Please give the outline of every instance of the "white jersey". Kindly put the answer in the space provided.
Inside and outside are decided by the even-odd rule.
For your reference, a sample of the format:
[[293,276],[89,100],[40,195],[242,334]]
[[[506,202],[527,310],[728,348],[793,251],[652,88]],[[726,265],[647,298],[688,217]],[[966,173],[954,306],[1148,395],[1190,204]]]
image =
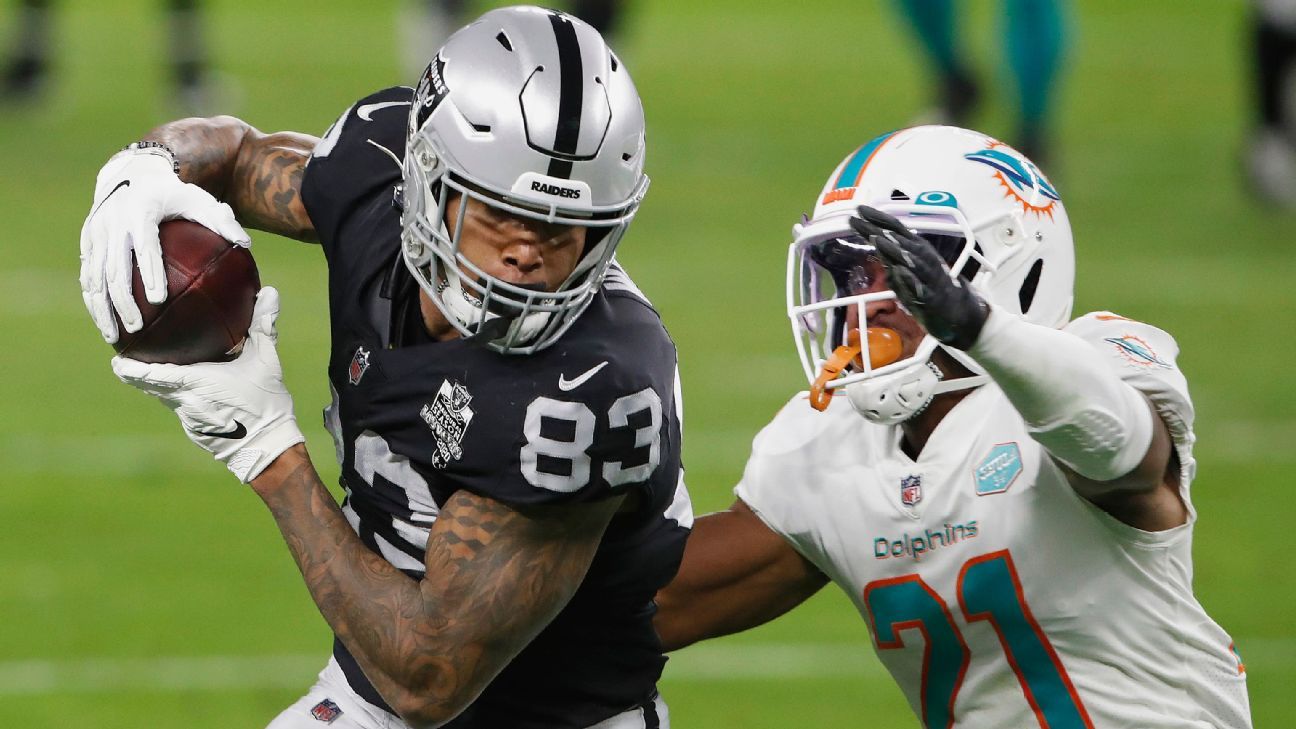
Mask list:
[[845,397],[836,397],[825,413],[814,412],[803,394],[793,399],[757,437],[736,495],[848,594],[867,623],[878,655],[927,727],[1043,727],[1234,728],[1251,726],[1244,669],[1228,635],[1203,610],[1192,593],[1191,537],[1195,517],[1188,494],[1192,478],[1193,412],[1185,380],[1175,364],[1177,345],[1168,334],[1148,325],[1100,312],[1075,320],[1066,329],[1104,352],[1119,375],[1149,397],[1169,427],[1181,465],[1181,493],[1190,513],[1186,525],[1152,534],[1121,523],[1076,494],[1055,462],[1028,434],[1026,425],[1002,392],[991,383],[971,393],[942,420],[916,461],[901,451],[901,428],[873,424],[856,414]]

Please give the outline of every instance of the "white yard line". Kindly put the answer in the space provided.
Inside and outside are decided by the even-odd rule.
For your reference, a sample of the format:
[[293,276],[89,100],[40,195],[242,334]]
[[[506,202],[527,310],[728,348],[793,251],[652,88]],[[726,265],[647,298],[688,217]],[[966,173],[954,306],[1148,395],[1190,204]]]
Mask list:
[[[290,655],[72,659],[66,660],[29,660],[0,662],[0,696],[46,696],[117,691],[212,691],[258,689],[307,689],[328,657],[322,653]],[[855,677],[865,680],[881,680],[886,674],[866,643],[856,644],[716,644],[695,646],[674,654],[665,671],[665,681],[686,681],[789,679],[815,679],[833,677]],[[1296,638],[1237,640],[1250,671],[1289,672],[1296,669]]]

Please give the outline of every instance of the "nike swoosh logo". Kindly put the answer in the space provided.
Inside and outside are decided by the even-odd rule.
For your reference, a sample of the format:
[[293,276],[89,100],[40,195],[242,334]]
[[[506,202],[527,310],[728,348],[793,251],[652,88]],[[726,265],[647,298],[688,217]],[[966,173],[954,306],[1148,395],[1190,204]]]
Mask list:
[[201,436],[228,439],[242,439],[248,432],[245,425],[235,419],[234,426],[231,430],[223,432],[215,432],[191,431],[195,434]]
[[571,380],[566,379],[561,373],[558,384],[559,389],[565,392],[573,390],[583,384],[595,375],[609,363],[605,360],[582,374]]
[[110,198],[119,190],[125,187],[129,187],[132,182],[128,179],[120,182],[106,195],[92,211],[91,216],[92,218],[102,206]]
[[372,121],[372,112],[390,107],[399,106],[408,106],[413,102],[407,101],[395,101],[393,102],[384,102],[362,105],[357,108],[357,114],[363,121]]

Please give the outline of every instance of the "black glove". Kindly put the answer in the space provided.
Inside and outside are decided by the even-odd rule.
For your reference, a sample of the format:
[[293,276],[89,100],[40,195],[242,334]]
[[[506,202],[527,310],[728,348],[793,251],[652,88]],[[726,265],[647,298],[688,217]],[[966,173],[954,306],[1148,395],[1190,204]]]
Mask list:
[[899,299],[931,335],[943,343],[965,351],[975,343],[989,314],[989,305],[972,290],[966,279],[953,280],[947,265],[929,242],[915,235],[893,216],[867,206],[858,206],[858,216],[850,219],[851,227],[876,247],[886,269],[889,283]]

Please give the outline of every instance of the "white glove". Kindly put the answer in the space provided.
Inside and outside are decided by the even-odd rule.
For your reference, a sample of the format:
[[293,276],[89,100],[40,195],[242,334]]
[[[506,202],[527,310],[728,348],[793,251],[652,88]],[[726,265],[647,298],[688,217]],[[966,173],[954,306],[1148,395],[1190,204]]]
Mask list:
[[220,460],[244,483],[249,482],[292,445],[303,442],[304,438],[295,421],[291,395],[283,385],[282,370],[277,352],[275,322],[280,309],[277,289],[265,287],[258,293],[250,329],[239,357],[231,362],[182,365],[145,363],[119,356],[112,359],[113,371],[122,381],[156,397],[176,413],[188,438]]
[[105,340],[111,343],[118,340],[118,329],[112,313],[115,308],[128,332],[138,331],[143,321],[132,295],[132,250],[139,269],[147,300],[155,304],[163,302],[167,294],[167,282],[160,249],[158,227],[163,220],[183,218],[205,226],[238,246],[250,247],[250,237],[235,219],[232,209],[196,185],[181,182],[175,172],[173,156],[162,147],[140,146],[138,142],[113,156],[98,173],[92,208],[84,223],[80,238],[81,263],[80,282],[86,307]]

